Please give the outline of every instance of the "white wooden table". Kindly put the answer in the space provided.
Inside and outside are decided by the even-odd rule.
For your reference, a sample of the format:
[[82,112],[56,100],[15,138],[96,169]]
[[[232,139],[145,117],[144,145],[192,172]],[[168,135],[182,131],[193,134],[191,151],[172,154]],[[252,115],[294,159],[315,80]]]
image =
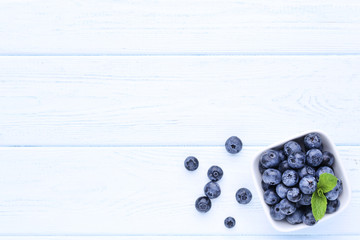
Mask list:
[[[2,0],[0,7],[0,240],[47,239],[81,240],[90,239],[122,240],[127,239],[322,239],[359,239],[360,185],[360,2],[356,0],[237,1],[233,0],[93,1],[78,0],[50,1]],[[276,232],[266,220],[250,175],[250,163],[256,152],[264,146],[300,132],[319,127],[335,141],[352,183],[352,201],[347,210],[325,224],[288,234]],[[222,196],[214,201],[212,210],[203,216],[194,209],[194,200],[202,194],[203,185],[207,182],[206,171],[213,163],[221,166],[226,174],[221,181]],[[223,146],[226,139],[235,134],[243,140],[244,148],[239,155],[228,155]],[[247,187],[254,193],[253,201],[245,207],[237,204],[233,195],[239,187]],[[200,167],[196,172],[188,173],[182,163],[188,155],[198,156]],[[237,226],[231,230],[224,228],[223,219],[230,215],[236,218]]]

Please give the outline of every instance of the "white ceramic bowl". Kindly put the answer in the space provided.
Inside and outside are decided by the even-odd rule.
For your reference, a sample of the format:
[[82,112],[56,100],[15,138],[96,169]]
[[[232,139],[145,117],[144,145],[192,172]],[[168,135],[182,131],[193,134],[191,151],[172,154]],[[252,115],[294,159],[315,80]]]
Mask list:
[[[303,143],[304,136],[310,133],[314,132],[319,133],[322,139],[323,145],[323,151],[328,151],[332,153],[335,157],[335,161],[333,167],[335,174],[338,178],[342,180],[343,184],[343,192],[339,197],[340,205],[339,209],[335,212],[331,214],[326,214],[322,219],[318,221],[315,226],[321,224],[327,220],[338,215],[349,205],[351,196],[351,190],[349,181],[345,170],[342,162],[339,156],[335,146],[326,134],[319,130],[309,131],[271,145],[259,152],[255,157],[253,161],[252,168],[252,174],[255,182],[255,186],[257,190],[261,203],[264,209],[266,215],[268,219],[275,229],[282,232],[287,232],[294,231],[314,226],[308,226],[302,223],[296,225],[292,225],[286,222],[286,220],[280,221],[274,221],[270,215],[270,208],[265,202],[263,198],[263,191],[261,183],[262,179],[258,167],[259,159],[262,153],[270,149],[281,149],[284,144],[288,141],[293,140],[297,141],[298,143]],[[303,148],[303,144],[301,144]]]

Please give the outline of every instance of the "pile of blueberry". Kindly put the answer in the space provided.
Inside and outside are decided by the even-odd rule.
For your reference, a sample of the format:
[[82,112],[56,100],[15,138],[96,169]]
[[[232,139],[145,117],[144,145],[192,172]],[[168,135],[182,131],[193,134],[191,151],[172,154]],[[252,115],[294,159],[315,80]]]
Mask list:
[[[283,149],[272,149],[265,152],[260,156],[259,163],[259,170],[262,175],[262,187],[264,191],[264,200],[270,207],[270,215],[275,220],[280,221],[285,219],[288,223],[293,224],[303,223],[310,226],[316,223],[311,207],[311,201],[312,195],[316,190],[320,175],[324,173],[328,173],[336,176],[332,167],[335,161],[334,155],[327,151],[323,151],[323,146],[321,138],[318,133],[311,133],[305,136],[301,145],[295,141],[290,141],[284,144]],[[340,202],[338,198],[342,191],[342,181],[338,179],[336,187],[332,190],[326,193],[327,203],[326,213],[333,213],[339,208]]]
[[[204,213],[208,212],[211,208],[212,204],[211,200],[216,198],[220,196],[221,190],[218,182],[223,176],[223,170],[218,166],[211,166],[208,170],[207,175],[210,180],[204,187],[204,192],[205,196],[202,196],[197,199],[195,203],[195,207],[199,212]],[[242,142],[237,136],[232,136],[226,141],[225,146],[226,150],[231,154],[235,154],[240,152],[242,148]],[[252,194],[248,189],[244,188],[240,188],[236,193],[235,197],[239,204],[246,204],[250,202],[252,198]],[[184,164],[186,169],[190,171],[193,171],[197,169],[199,165],[199,162],[197,158],[192,156],[188,156],[185,160]],[[236,222],[233,217],[227,217],[224,221],[225,227],[231,228],[235,226]]]

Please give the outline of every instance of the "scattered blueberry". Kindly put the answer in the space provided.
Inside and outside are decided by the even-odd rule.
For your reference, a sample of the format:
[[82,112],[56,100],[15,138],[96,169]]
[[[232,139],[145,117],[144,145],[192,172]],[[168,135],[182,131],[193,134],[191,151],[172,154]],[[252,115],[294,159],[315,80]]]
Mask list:
[[333,170],[330,167],[326,166],[321,166],[323,167],[319,167],[315,174],[317,180],[319,180],[320,175],[324,173],[329,173],[333,175],[335,175]]
[[309,166],[305,166],[299,170],[298,173],[300,178],[302,178],[307,175],[310,175],[315,176],[315,169]]
[[206,213],[207,212],[211,209],[211,201],[208,197],[204,196],[203,196],[199,198],[198,198],[195,203],[195,205],[196,209],[200,212]]
[[237,137],[235,136],[231,136],[225,143],[225,147],[228,152],[232,154],[235,154],[240,152],[242,148],[243,145],[241,140]]
[[235,226],[236,222],[234,218],[232,217],[227,217],[224,221],[225,226],[228,228],[233,228]]
[[322,164],[323,159],[322,152],[318,149],[310,149],[306,154],[306,163],[311,166],[313,167],[317,167]]
[[283,160],[285,161],[280,162],[278,169],[281,173],[282,173],[287,170],[290,169],[291,169],[289,165],[288,160]]
[[223,175],[223,171],[220,167],[216,166],[211,166],[213,167],[210,167],[207,173],[208,176],[211,181],[215,181],[215,182],[220,180],[221,179]]
[[307,134],[304,138],[304,144],[306,149],[309,149],[316,148],[321,150],[322,148],[322,141],[320,135],[317,133],[309,133],[311,134]]
[[260,161],[261,165],[265,168],[273,168],[278,166],[280,162],[279,154],[278,151],[273,150],[269,150],[260,155]]
[[304,167],[305,163],[305,154],[302,152],[292,152],[288,157],[288,163],[291,168],[295,169],[299,169]]
[[296,207],[295,203],[293,203],[286,199],[282,199],[279,204],[281,213],[286,215],[290,215],[294,213],[296,211]]
[[240,188],[236,193],[236,200],[241,204],[248,204],[252,199],[252,193],[246,188]]
[[303,223],[307,225],[311,226],[317,223],[316,222],[316,221],[311,210],[312,209],[308,210],[307,213],[306,211],[302,218]]
[[[286,170],[282,175],[282,181],[284,185],[290,187],[294,186],[298,183],[299,179],[299,176],[297,172],[293,170]],[[265,172],[264,175],[266,172],[265,170]]]
[[311,202],[312,194],[303,194],[302,198],[301,199],[298,203],[303,206],[310,206],[311,204]]
[[322,164],[326,166],[331,167],[333,164],[335,160],[335,158],[333,154],[329,152],[325,151],[323,153],[323,162]]
[[284,184],[281,183],[277,185],[276,188],[276,192],[279,197],[282,198],[282,199],[287,197],[287,193],[289,189],[289,188],[284,185]]
[[[272,185],[276,185],[280,183],[281,181],[281,172],[279,170],[273,169],[266,169],[262,176],[262,180],[266,183]],[[286,170],[289,171],[291,170]]]
[[289,156],[291,153],[296,152],[300,152],[302,151],[301,147],[297,142],[293,141],[290,141],[284,144],[284,151],[287,156]]
[[308,175],[306,175],[300,180],[299,185],[300,190],[305,194],[311,194],[316,191],[317,186],[317,182],[314,176]]
[[278,196],[274,190],[269,190],[265,191],[264,195],[264,199],[265,201],[268,205],[272,205],[276,204],[280,201],[280,197]]
[[302,194],[299,189],[300,188],[295,187],[294,188],[290,188],[287,193],[287,199],[290,201],[295,203],[300,201],[302,198]]
[[207,183],[204,188],[204,192],[207,197],[211,199],[218,198],[216,197],[220,196],[221,192],[220,186],[215,182],[211,181],[212,182]]
[[292,214],[288,216],[286,216],[286,221],[291,224],[293,225],[302,223],[303,221],[304,212],[302,212],[304,211],[300,208],[298,209]]
[[342,181],[339,179],[338,178],[337,184],[332,190],[326,193],[325,194],[326,198],[331,201],[332,201],[336,200],[341,193],[343,189],[342,185]]
[[329,201],[328,200],[327,205],[326,213],[332,213],[337,211],[340,206],[340,201],[337,199],[333,201]]
[[270,207],[270,214],[273,219],[277,221],[279,221],[285,219],[286,215],[281,212],[280,209],[280,203],[279,203],[275,205]]
[[185,159],[184,164],[185,168],[190,171],[193,171],[197,169],[199,165],[199,163],[198,159],[192,156],[190,156]]

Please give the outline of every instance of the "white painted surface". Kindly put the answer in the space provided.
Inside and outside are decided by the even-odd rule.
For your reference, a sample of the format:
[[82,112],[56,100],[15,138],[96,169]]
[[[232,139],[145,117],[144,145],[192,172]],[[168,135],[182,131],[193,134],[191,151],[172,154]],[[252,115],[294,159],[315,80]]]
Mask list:
[[360,141],[360,82],[360,56],[285,56],[221,57],[133,56],[131,57],[0,57],[0,94],[1,98],[0,107],[2,115],[0,119],[0,142],[1,146],[18,145],[64,146],[145,145],[212,145],[221,146],[230,135],[239,135],[246,145],[266,145],[310,129],[318,128],[329,134],[336,144],[349,145],[358,145]]
[[20,55],[27,54],[39,55],[46,54],[66,55],[71,54],[181,54],[270,54],[274,53],[287,54],[345,54],[360,54],[360,5],[358,0],[321,0],[317,1],[307,0],[284,1],[278,0],[271,1],[257,0],[248,1],[242,0],[202,0],[198,1],[188,0],[160,0],[116,1],[72,0],[54,1],[2,0],[0,10],[0,54]]
[[[72,240],[95,239],[119,240],[126,239],[266,239],[359,239],[358,219],[360,212],[359,177],[360,67],[360,3],[356,0],[248,1],[238,0],[214,1],[210,0],[154,1],[94,1],[76,0],[54,1],[2,0],[0,6],[0,122],[0,239],[63,239]],[[235,190],[240,186],[254,187],[250,175],[250,161],[260,147],[306,130],[320,127],[337,144],[352,184],[353,200],[347,210],[327,224],[289,235],[276,232],[266,220],[257,195],[249,206],[239,206],[234,200]],[[221,164],[226,174],[221,183],[223,194],[214,204],[213,210],[203,217],[195,211],[193,204],[206,182],[206,168],[212,164]],[[231,135],[239,135],[246,145],[239,156],[228,156],[223,147],[224,140]],[[192,175],[186,172],[182,165],[185,157],[191,154],[198,156],[201,161],[200,170]],[[229,215],[235,215],[237,222],[236,229],[225,229],[222,220]],[[6,146],[29,146],[23,149]]]

